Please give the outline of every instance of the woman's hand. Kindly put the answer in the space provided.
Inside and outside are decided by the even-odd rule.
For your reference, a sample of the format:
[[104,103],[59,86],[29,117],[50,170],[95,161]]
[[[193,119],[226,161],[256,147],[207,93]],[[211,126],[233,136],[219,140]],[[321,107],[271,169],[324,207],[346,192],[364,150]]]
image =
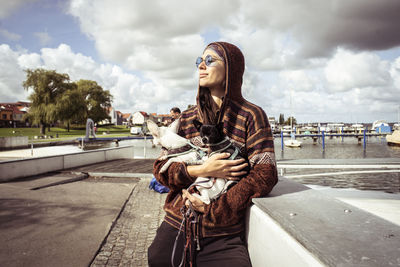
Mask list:
[[189,200],[192,204],[192,208],[201,213],[204,213],[205,209],[205,205],[203,201],[202,201],[198,198],[190,194],[187,190],[183,189],[182,192],[183,199],[185,202],[185,204],[188,208],[189,204]]
[[187,166],[188,174],[194,177],[207,177],[224,178],[230,180],[239,180],[239,177],[246,174],[248,172],[242,169],[249,165],[245,161],[245,159],[229,160],[225,159],[230,157],[230,153],[218,153],[213,155],[209,158],[201,165],[195,165]]

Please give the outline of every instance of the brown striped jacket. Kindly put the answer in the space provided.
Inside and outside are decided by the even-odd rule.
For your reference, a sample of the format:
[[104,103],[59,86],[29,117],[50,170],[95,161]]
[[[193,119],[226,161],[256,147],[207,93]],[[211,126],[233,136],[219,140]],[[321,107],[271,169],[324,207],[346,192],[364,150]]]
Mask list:
[[[277,182],[277,174],[274,150],[273,138],[267,116],[262,108],[244,99],[241,94],[241,85],[244,68],[244,60],[243,56],[238,48],[228,43],[219,42],[214,44],[220,48],[225,58],[226,70],[226,84],[225,95],[222,106],[218,113],[216,123],[223,123],[225,135],[240,149],[242,153],[250,162],[250,172],[224,194],[206,206],[205,211],[200,217],[200,236],[204,237],[234,234],[245,230],[244,222],[246,210],[251,204],[252,199],[266,196],[270,192]],[[154,164],[154,174],[158,181],[170,188],[164,207],[166,214],[165,221],[178,229],[182,219],[180,209],[184,204],[181,192],[193,183],[196,178],[190,176],[184,163],[172,163],[165,173],[158,173],[167,160],[157,159]],[[203,146],[199,133],[192,123],[193,119],[203,120],[208,107],[203,107],[197,97],[197,105],[183,112],[180,119],[180,128],[178,134],[190,140],[193,144]],[[198,97],[204,88],[199,87]]]

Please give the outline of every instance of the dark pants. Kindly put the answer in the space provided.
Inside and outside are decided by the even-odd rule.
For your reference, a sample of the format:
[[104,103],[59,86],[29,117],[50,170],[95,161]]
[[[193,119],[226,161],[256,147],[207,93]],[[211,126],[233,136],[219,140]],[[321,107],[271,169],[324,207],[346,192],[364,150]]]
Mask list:
[[[200,240],[200,244],[201,250],[196,252],[195,261],[195,266],[200,267],[206,266],[209,267],[222,267],[226,266],[231,267],[247,267],[251,266],[250,259],[242,234],[238,234],[228,236],[204,238]],[[163,222],[157,231],[156,236],[148,250],[148,262],[150,267],[164,267],[171,266],[171,260],[172,252],[178,231],[167,223]],[[174,260],[174,265],[177,267],[181,261],[184,247],[184,234],[180,234],[177,244]]]

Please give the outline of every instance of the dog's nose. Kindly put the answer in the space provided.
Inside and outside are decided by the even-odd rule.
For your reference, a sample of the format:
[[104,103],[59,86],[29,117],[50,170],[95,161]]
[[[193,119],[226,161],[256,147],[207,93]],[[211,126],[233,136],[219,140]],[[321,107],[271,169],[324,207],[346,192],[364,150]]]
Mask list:
[[208,138],[207,137],[203,137],[202,140],[203,143],[206,144],[208,143]]

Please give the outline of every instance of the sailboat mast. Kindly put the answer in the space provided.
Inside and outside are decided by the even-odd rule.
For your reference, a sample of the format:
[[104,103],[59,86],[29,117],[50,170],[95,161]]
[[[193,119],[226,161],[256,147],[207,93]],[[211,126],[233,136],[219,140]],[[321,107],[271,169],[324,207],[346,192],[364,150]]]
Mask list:
[[293,115],[292,100],[292,89],[290,89],[290,115],[291,113],[290,118],[291,133],[292,131],[293,133]]

